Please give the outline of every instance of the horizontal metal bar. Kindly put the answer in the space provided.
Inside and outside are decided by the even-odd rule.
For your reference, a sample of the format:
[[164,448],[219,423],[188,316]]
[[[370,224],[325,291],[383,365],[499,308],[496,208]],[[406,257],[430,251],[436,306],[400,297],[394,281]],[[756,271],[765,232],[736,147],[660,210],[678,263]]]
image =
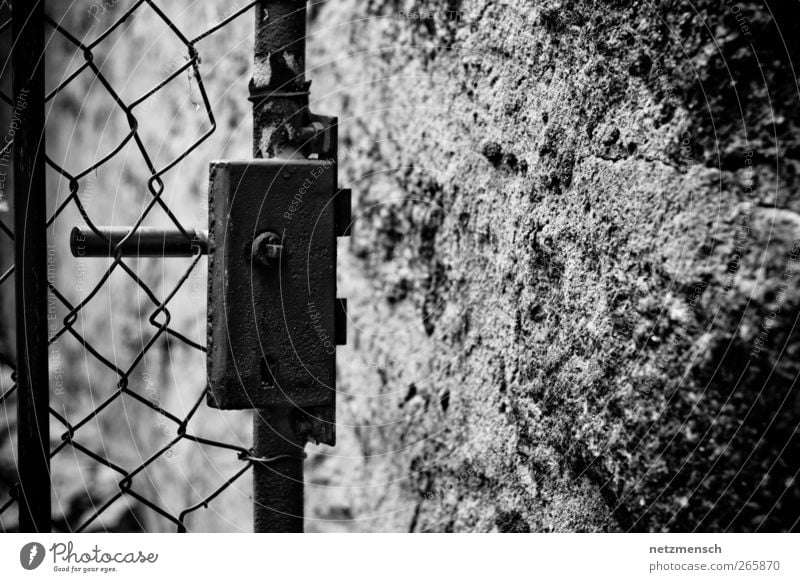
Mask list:
[[[139,227],[124,243],[121,248],[123,257],[190,257],[198,253],[208,254],[208,232],[191,229],[186,231],[189,236],[177,229],[167,230],[151,227]],[[88,228],[74,227],[70,233],[70,247],[73,257],[113,257],[117,246],[130,232],[130,227],[96,227],[103,237]]]

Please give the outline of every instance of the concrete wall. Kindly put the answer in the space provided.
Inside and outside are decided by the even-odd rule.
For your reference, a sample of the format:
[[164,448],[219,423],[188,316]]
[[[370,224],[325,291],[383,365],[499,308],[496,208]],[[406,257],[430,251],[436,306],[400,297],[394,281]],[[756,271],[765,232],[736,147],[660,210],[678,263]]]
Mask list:
[[318,8],[309,45],[315,108],[341,117],[342,169],[357,198],[357,219],[339,291],[350,298],[350,345],[340,352],[340,446],[312,457],[309,493],[310,530],[349,527],[360,530],[449,531],[783,530],[798,526],[797,378],[800,223],[798,186],[798,87],[792,63],[799,53],[800,13],[795,3],[655,2],[335,1]]

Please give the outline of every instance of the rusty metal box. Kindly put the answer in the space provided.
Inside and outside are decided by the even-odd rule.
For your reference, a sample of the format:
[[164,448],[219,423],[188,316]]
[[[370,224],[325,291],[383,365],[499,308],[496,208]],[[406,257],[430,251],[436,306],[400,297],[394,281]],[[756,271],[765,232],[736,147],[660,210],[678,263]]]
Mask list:
[[[337,168],[333,161],[301,160],[252,160],[213,162],[210,169],[209,236],[208,351],[209,406],[225,409],[263,408],[277,406],[333,406],[335,401],[336,300],[336,252],[337,218],[334,201],[337,191]],[[271,233],[267,248],[258,247],[266,233]]]

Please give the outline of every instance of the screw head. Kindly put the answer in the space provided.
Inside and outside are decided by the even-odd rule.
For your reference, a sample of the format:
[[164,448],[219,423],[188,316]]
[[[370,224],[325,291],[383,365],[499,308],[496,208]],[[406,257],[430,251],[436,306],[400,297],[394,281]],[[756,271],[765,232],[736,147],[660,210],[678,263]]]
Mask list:
[[252,256],[263,265],[272,268],[278,265],[280,260],[283,249],[280,238],[277,234],[270,232],[265,232],[260,234],[254,239],[252,247]]

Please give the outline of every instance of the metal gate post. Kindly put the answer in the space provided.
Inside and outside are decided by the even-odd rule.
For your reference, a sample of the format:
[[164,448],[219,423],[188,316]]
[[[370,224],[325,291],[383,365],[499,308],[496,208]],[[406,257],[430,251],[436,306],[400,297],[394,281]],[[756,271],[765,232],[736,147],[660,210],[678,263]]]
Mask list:
[[304,520],[304,485],[302,452],[305,445],[305,436],[297,434],[296,425],[292,420],[291,409],[285,408],[255,410],[253,429],[254,441],[253,451],[258,459],[276,459],[270,463],[254,460],[253,477],[254,511],[254,531],[258,533],[302,533]]
[[49,532],[51,528],[49,412],[49,378],[48,363],[46,191],[45,184],[44,31],[44,0],[14,2],[12,8],[13,45],[12,50],[14,110],[12,118],[16,124],[13,135],[15,255],[15,283],[17,355],[16,381],[18,386],[17,412],[19,485],[19,529],[23,532]]
[[[256,6],[254,68],[250,88],[253,105],[253,157],[258,158],[304,158],[292,142],[293,132],[306,125],[308,112],[308,85],[305,81],[306,0],[263,0]],[[289,408],[255,410],[253,432],[255,457],[263,459],[281,457],[270,463],[253,463],[254,532],[303,532],[304,510],[303,451],[307,437],[298,433],[293,410]]]

